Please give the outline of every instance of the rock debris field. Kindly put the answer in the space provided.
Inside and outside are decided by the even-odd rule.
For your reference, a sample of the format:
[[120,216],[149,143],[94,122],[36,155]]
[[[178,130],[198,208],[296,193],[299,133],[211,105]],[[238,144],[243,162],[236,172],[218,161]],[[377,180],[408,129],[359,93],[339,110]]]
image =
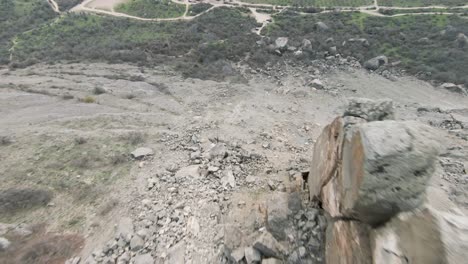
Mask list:
[[[411,252],[421,252],[411,239],[401,234],[413,232],[412,224],[426,222],[434,225],[421,227],[466,237],[466,229],[457,224],[462,231],[447,228],[465,217],[468,207],[468,180],[465,169],[468,146],[468,100],[466,96],[413,78],[387,72],[369,73],[353,61],[316,61],[314,66],[278,65],[263,69],[239,68],[245,82],[219,82],[184,78],[163,67],[151,69],[128,65],[76,64],[39,65],[17,70],[0,69],[0,175],[2,175],[0,225],[0,263],[133,263],[138,264],[171,263],[405,263],[405,258],[420,263],[457,263],[459,255],[439,254],[439,262],[424,262]],[[437,247],[443,252],[466,252],[466,244],[460,243],[454,238],[439,237]]]

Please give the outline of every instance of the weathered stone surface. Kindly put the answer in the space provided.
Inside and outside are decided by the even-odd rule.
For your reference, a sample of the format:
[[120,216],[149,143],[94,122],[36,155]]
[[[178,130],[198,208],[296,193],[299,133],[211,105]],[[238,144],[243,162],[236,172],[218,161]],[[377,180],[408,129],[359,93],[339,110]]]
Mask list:
[[326,263],[347,264],[372,264],[372,259],[369,235],[370,227],[364,224],[354,221],[343,221],[339,220],[329,225],[326,234]]
[[143,248],[144,244],[144,241],[140,236],[136,235],[135,236],[134,235],[130,241],[130,247],[132,251],[137,251]]
[[451,264],[466,263],[468,258],[468,217],[437,211],[431,208],[425,208],[417,211],[401,213],[384,226],[372,232],[371,238],[374,263],[385,264],[404,264],[408,263],[421,264],[437,264],[442,263]]
[[260,262],[261,260],[261,255],[259,251],[252,247],[246,247],[244,251],[244,254],[247,264],[255,264]]
[[153,264],[155,263],[153,257],[149,254],[145,254],[141,255],[137,255],[134,259],[134,264]]
[[228,154],[226,145],[223,143],[218,143],[212,147],[207,153],[207,158],[211,160],[216,159],[224,159]]
[[0,237],[0,252],[3,251],[5,251],[10,245],[11,244],[9,240],[3,237]]
[[283,262],[281,260],[273,258],[265,258],[267,259],[263,259],[261,263],[264,264],[283,264]]
[[364,119],[369,122],[374,121],[390,120],[394,118],[393,101],[388,99],[374,100],[363,98],[351,98],[347,107],[344,112],[344,116],[350,116],[359,117]]
[[267,258],[277,258],[281,257],[284,253],[285,251],[283,247],[273,236],[273,235],[267,232],[265,232],[261,234],[261,235],[255,242],[253,246],[256,249],[264,256]]
[[186,244],[184,241],[180,241],[180,242],[173,246],[168,250],[168,259],[169,263],[174,264],[184,264],[185,262],[185,256]]
[[288,42],[288,38],[286,37],[280,37],[275,40],[275,48],[280,50],[283,51],[283,50],[287,49]]
[[151,156],[155,154],[151,148],[144,147],[140,147],[142,148],[138,148],[132,152],[131,151],[131,156],[136,159],[140,159],[145,157],[147,156]]
[[301,199],[300,194],[296,192],[294,193],[277,192],[268,199],[267,204],[267,229],[276,239],[280,240],[284,240],[286,237],[286,232],[290,226],[289,218],[294,214],[301,209]]
[[133,222],[132,224],[132,219],[127,217],[122,217],[124,218],[121,218],[117,226],[116,231],[116,238],[121,238],[126,241],[128,242],[130,241],[130,237],[133,235],[134,231]]
[[191,165],[180,169],[175,175],[176,178],[192,178],[196,179],[201,177],[200,170],[200,166],[198,165]]
[[319,30],[320,31],[328,31],[329,29],[329,27],[324,23],[320,21],[316,23],[315,24],[315,28]]
[[344,216],[352,217],[373,225],[381,224],[399,212],[413,209],[420,205],[428,181],[434,171],[439,145],[432,135],[431,128],[425,125],[415,122],[378,121],[359,125],[353,132],[352,137],[345,139],[343,150],[343,168],[341,177],[338,181],[340,193],[340,210]]
[[364,67],[369,70],[377,70],[379,67],[388,63],[388,59],[386,56],[382,55],[381,55],[368,60],[364,63]]
[[308,182],[310,195],[310,199],[319,199],[322,186],[328,182],[334,174],[341,157],[341,148],[343,136],[343,125],[344,123],[342,118],[338,117],[330,124],[325,127],[316,142],[314,148],[311,166],[308,178]]

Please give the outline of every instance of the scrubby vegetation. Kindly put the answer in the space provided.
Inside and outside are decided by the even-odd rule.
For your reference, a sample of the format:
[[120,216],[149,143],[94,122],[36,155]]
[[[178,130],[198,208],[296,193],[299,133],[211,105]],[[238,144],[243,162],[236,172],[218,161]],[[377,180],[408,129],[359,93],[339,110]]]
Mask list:
[[166,18],[179,17],[183,15],[186,9],[185,5],[175,3],[169,0],[156,0],[158,1],[150,0],[131,0],[119,5],[114,9],[118,12],[124,13],[135,16],[147,18]]
[[57,16],[49,6],[47,1],[33,0],[0,0],[0,64],[4,64],[9,62],[10,50],[13,45],[15,36],[19,33],[40,27],[47,22],[50,21]]
[[396,9],[382,8],[377,11],[380,13],[386,15],[406,14],[411,13],[455,13],[468,14],[468,9],[464,8],[434,8],[414,9]]
[[212,5],[208,3],[197,3],[199,4],[190,5],[188,13],[189,16],[194,16],[199,14],[207,10],[213,6],[214,5]]
[[88,60],[102,60],[110,62],[128,62],[143,65],[155,65],[162,62],[173,65],[187,76],[203,78],[219,78],[236,74],[228,61],[236,61],[243,57],[255,47],[255,42],[259,37],[250,31],[256,26],[256,21],[241,9],[227,8],[217,8],[189,22],[184,21],[152,23],[126,19],[88,15],[80,15],[72,14],[64,17],[56,23],[21,35],[15,49],[15,64],[19,66],[27,66],[29,61]]
[[[339,53],[345,56],[354,56],[362,62],[377,55],[385,54],[393,61],[401,61],[400,65],[410,73],[429,79],[433,79],[443,82],[468,83],[468,54],[467,47],[462,47],[456,43],[457,34],[462,33],[468,36],[468,21],[455,15],[451,16],[445,15],[407,16],[388,18],[374,17],[359,13],[349,13],[321,14],[314,16],[300,16],[287,11],[275,16],[275,23],[266,28],[266,32],[272,39],[282,36],[289,37],[292,45],[300,46],[302,39],[308,39],[312,41],[315,52],[307,56],[317,57],[324,56],[324,52],[332,46],[336,46]],[[314,26],[320,20],[331,28],[327,31],[320,31]],[[369,47],[358,42],[349,42],[351,38],[364,38],[368,40]]]
[[70,9],[74,7],[84,1],[82,0],[56,0],[57,3],[61,12],[70,10]]
[[379,7],[380,6],[390,6],[411,7],[429,6],[433,5],[454,6],[460,6],[465,5],[467,4],[466,0],[378,0]]
[[372,5],[374,1],[370,0],[244,0],[243,2],[259,4],[267,4],[287,6],[289,5],[296,6],[304,6],[327,7],[352,7]]

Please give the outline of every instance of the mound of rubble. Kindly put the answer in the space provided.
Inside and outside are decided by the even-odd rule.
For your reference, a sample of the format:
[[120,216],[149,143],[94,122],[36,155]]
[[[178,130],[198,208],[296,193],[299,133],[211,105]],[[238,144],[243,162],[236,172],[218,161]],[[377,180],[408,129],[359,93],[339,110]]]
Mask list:
[[435,138],[431,127],[412,121],[394,121],[391,101],[386,100],[374,101],[363,99],[352,99],[343,116],[339,116],[323,130],[315,145],[311,169],[308,182],[311,200],[321,203],[329,218],[326,239],[325,259],[326,263],[355,264],[370,263],[380,264],[391,263],[465,263],[468,256],[468,218],[462,215],[438,211],[425,201],[425,194],[429,181],[435,170],[440,144]]

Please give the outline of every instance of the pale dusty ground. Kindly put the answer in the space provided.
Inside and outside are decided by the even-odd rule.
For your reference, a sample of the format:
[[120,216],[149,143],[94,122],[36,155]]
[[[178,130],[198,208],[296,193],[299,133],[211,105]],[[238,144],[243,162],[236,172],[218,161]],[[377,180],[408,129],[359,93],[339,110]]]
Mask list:
[[[123,215],[137,217],[140,203],[145,196],[146,179],[173,165],[180,167],[187,165],[187,151],[177,147],[190,138],[192,131],[196,131],[202,145],[207,145],[210,138],[220,138],[228,142],[238,142],[245,148],[268,158],[264,168],[273,168],[274,173],[268,174],[261,169],[255,176],[261,183],[253,189],[240,185],[227,195],[234,205],[242,199],[248,203],[269,192],[265,185],[267,179],[284,181],[287,168],[294,164],[300,168],[307,168],[314,141],[323,127],[342,111],[348,97],[389,98],[394,99],[397,119],[439,123],[452,117],[446,114],[416,112],[417,107],[423,106],[448,110],[459,109],[458,114],[467,118],[468,98],[437,89],[425,82],[409,77],[400,78],[395,82],[359,69],[328,73],[320,77],[332,92],[318,91],[304,85],[304,80],[311,72],[304,70],[295,77],[296,69],[287,69],[282,86],[261,75],[246,75],[249,81],[246,85],[183,78],[169,70],[163,68],[149,69],[126,65],[88,64],[68,64],[64,65],[39,65],[15,71],[0,70],[0,135],[12,136],[15,141],[11,146],[0,146],[0,175],[20,169],[21,164],[26,165],[44,150],[50,151],[47,145],[71,141],[78,137],[99,140],[115,138],[132,130],[149,135],[143,145],[155,150],[155,157],[147,163],[129,162],[130,171],[119,178],[114,177],[92,204],[76,202],[66,192],[56,193],[52,206],[42,208],[11,218],[11,221],[30,223],[46,223],[49,230],[61,232],[71,229],[88,239],[83,251],[85,256],[112,237],[113,226]],[[444,172],[440,167],[433,181],[430,196],[436,206],[444,210],[456,203],[465,213],[468,205],[464,189],[467,183],[466,174],[442,179]],[[446,152],[447,157],[466,165],[467,142],[443,129],[438,129],[443,145],[453,150]],[[99,179],[83,177],[78,178],[72,170],[66,173],[71,180],[94,185]],[[106,215],[99,214],[99,208],[113,199],[120,202]],[[213,242],[200,239],[194,242],[194,251],[211,248]],[[3,176],[1,189],[21,184]],[[194,202],[203,203],[210,192],[200,191],[200,198],[194,197]],[[97,103],[84,103],[77,100],[88,95],[93,96]],[[62,224],[81,216],[79,223],[71,228]],[[203,217],[205,208],[193,206],[193,214]],[[104,88],[107,92],[100,95],[92,94],[95,87]],[[236,209],[228,206],[228,211],[223,214],[228,218]],[[24,183],[34,187],[34,174]],[[207,222],[201,232],[214,232]],[[104,142],[100,148],[112,148],[113,142]],[[63,100],[63,94],[73,95],[75,99]],[[134,99],[126,98],[131,93]]]

